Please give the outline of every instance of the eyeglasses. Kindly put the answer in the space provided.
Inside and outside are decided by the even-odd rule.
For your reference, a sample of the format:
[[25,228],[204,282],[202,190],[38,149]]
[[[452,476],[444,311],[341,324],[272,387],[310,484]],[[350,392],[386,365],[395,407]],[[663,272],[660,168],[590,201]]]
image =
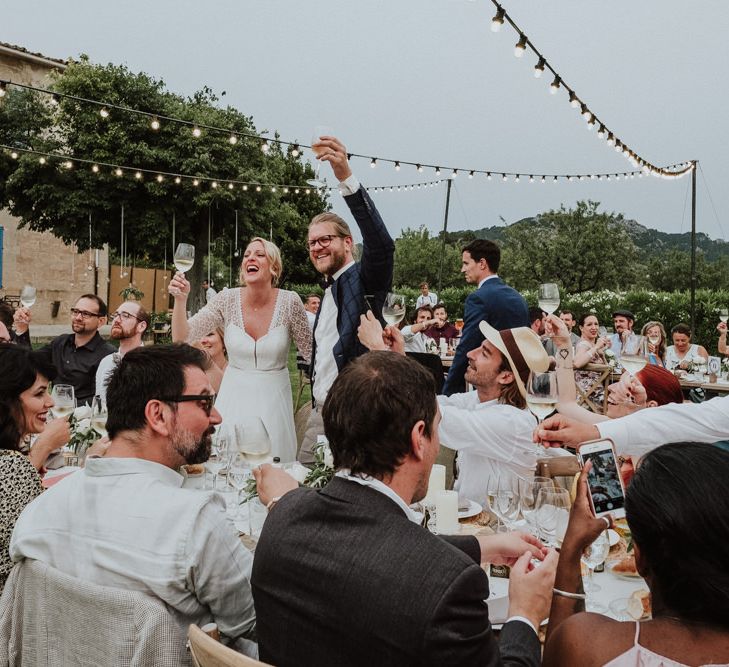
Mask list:
[[118,317],[125,321],[129,321],[131,318],[138,320],[136,321],[141,321],[141,319],[135,315],[124,311],[116,311],[110,315],[112,321]]
[[157,399],[163,402],[170,403],[174,403],[198,401],[201,403],[200,407],[205,411],[208,416],[210,416],[217,396],[216,394],[204,394],[200,395],[182,395],[178,397],[161,397]]
[[72,317],[79,317],[79,316],[85,320],[94,317],[98,318],[102,316],[98,313],[92,313],[88,311],[80,310],[75,308],[71,308],[70,312],[71,312]]
[[317,244],[322,248],[328,248],[334,238],[344,238],[338,235],[324,235],[314,239],[308,240],[306,244],[309,250],[313,250]]

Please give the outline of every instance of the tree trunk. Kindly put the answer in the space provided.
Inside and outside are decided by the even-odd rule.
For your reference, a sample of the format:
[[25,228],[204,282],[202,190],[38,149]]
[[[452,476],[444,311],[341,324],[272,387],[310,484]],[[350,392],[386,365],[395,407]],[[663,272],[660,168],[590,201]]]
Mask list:
[[[207,255],[208,251],[208,215],[206,209],[205,212],[199,215],[193,230],[194,237],[191,242],[195,245],[195,261],[192,268],[186,275],[191,284],[191,291],[188,299],[187,308],[192,315],[205,305],[206,302],[205,295],[202,289],[202,282],[206,277],[204,270],[204,259]],[[177,242],[185,242],[182,238]]]

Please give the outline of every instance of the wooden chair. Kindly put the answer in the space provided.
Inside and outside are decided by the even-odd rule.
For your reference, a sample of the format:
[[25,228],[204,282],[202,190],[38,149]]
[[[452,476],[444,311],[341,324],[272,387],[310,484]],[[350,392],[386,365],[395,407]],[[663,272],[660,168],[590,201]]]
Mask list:
[[190,653],[192,658],[193,667],[271,667],[268,663],[264,663],[239,653],[225,646],[215,639],[204,633],[198,626],[193,624],[189,626],[188,636]]
[[571,492],[574,478],[581,470],[577,456],[573,455],[567,456],[558,456],[543,458],[537,460],[536,475],[542,477],[552,479],[555,485],[566,489]]
[[312,408],[312,404],[310,400],[295,411],[294,417],[294,421],[297,443],[297,449],[300,447],[305,434],[307,425]]
[[311,386],[311,382],[310,378],[308,374],[303,368],[299,368],[298,375],[298,385],[296,397],[294,404],[294,410],[295,412],[299,410],[300,404],[304,390],[306,386]]
[[[577,398],[577,404],[599,414],[603,414],[607,411],[608,395],[607,388],[611,380],[612,366],[605,364],[588,364],[579,370],[591,371],[598,374],[588,389],[584,391],[576,384]],[[601,390],[603,390],[603,397],[600,402],[595,402],[595,396]]]

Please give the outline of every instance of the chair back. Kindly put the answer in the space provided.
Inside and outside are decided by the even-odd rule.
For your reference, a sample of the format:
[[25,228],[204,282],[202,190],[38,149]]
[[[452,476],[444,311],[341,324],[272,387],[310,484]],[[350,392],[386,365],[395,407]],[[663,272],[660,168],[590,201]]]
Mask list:
[[306,432],[308,422],[312,409],[312,404],[310,400],[296,410],[294,416],[294,423],[297,442],[297,452],[300,447]]
[[193,667],[271,667],[268,663],[264,663],[239,653],[225,646],[201,630],[198,625],[189,625],[188,638]]
[[442,362],[439,356],[434,354],[418,352],[406,352],[406,356],[408,356],[427,368],[431,373],[435,382],[435,389],[437,394],[440,394],[445,380],[444,369]]
[[150,665],[172,667],[191,664],[181,628],[161,601],[139,592],[96,585],[67,575],[44,563],[27,559],[15,565],[11,572],[0,600],[0,666],[31,665],[38,667],[54,667],[58,665],[108,665],[138,667]]
[[556,486],[567,489],[574,501],[574,485],[576,476],[581,470],[578,459],[575,455],[569,455],[565,456],[556,456],[537,459],[536,475],[542,477],[550,478]]

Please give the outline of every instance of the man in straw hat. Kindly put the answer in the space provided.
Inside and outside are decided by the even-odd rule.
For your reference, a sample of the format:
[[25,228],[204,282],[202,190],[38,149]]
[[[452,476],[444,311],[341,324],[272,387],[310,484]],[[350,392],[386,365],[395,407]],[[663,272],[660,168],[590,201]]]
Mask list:
[[[526,386],[530,371],[545,372],[549,369],[549,359],[537,335],[527,326],[498,331],[483,320],[478,327],[485,338],[480,345],[468,352],[465,379],[476,391],[437,397],[442,417],[439,428],[441,444],[457,451],[458,478],[454,487],[460,495],[483,505],[486,501],[488,481],[503,475],[529,477],[535,472],[537,451],[532,441],[535,419],[526,409]],[[390,326],[384,332],[375,318],[369,313],[362,320],[359,332],[361,342],[372,350],[385,349],[402,350],[400,331]]]

